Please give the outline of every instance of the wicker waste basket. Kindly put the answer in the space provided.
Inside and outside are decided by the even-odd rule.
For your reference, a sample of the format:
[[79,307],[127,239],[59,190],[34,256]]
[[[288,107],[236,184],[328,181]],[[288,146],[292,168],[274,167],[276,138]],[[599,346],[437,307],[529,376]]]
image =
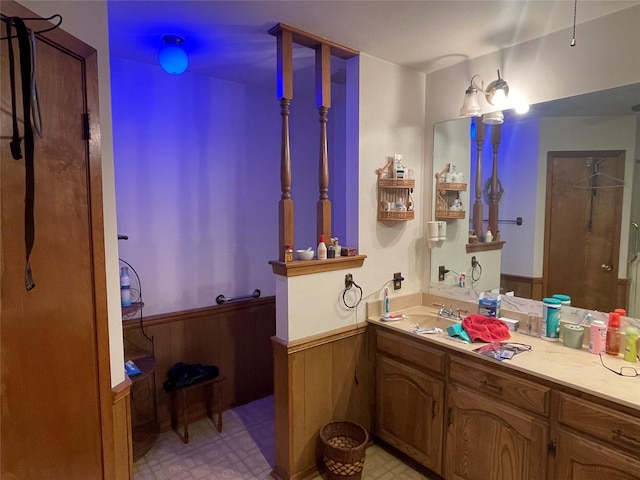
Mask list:
[[347,478],[355,480],[361,479],[362,471],[364,465],[365,453],[369,437],[367,430],[361,426],[351,422],[331,422],[320,429],[320,437],[323,444],[323,458],[327,471],[327,479],[332,480],[340,480]]

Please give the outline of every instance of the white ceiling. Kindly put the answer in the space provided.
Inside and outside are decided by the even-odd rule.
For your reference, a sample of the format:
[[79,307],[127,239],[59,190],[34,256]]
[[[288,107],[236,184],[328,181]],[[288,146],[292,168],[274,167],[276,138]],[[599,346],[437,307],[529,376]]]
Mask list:
[[[276,39],[266,32],[277,23],[285,23],[378,58],[427,73],[556,31],[566,30],[568,45],[571,40],[574,6],[574,0],[437,0],[335,1],[322,0],[274,1],[204,1],[153,0],[147,1],[108,0],[111,56],[155,64],[162,34],[176,34],[185,37],[185,47],[190,57],[190,72],[243,83],[272,87],[275,83]],[[580,23],[638,5],[640,1],[594,0],[579,0],[577,7],[577,49],[580,45]],[[304,65],[312,56],[311,50],[301,47],[296,50],[294,61]]]

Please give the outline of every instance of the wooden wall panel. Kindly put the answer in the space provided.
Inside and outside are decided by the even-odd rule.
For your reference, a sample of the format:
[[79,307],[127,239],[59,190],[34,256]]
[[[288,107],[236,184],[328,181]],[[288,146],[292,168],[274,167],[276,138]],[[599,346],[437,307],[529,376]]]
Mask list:
[[126,380],[112,389],[113,397],[112,403],[113,415],[113,426],[115,442],[114,446],[115,458],[115,480],[129,480],[133,479],[133,449],[131,431],[131,411],[130,394],[131,382],[127,377]]
[[[319,429],[330,421],[344,420],[353,421],[370,430],[370,418],[369,365],[367,351],[367,326],[351,326],[287,345],[277,339],[273,340],[275,366],[276,465],[273,474],[275,478],[288,480],[305,478],[321,467],[321,454],[319,438]],[[356,370],[358,381],[355,381]]]
[[[162,431],[170,428],[170,396],[162,389],[168,370],[177,362],[211,364],[216,365],[227,378],[223,387],[223,409],[246,403],[273,393],[273,362],[271,338],[275,333],[275,297],[258,299],[154,316],[142,320],[147,335],[154,338],[154,352],[157,364],[154,374],[157,415]],[[140,330],[140,320],[124,321],[125,357],[137,348],[144,346],[145,342]],[[197,391],[188,396],[188,415],[191,420],[205,417],[205,405],[201,395]],[[151,408],[152,397],[147,408]]]
[[513,275],[501,274],[500,287],[506,291],[513,291],[515,296],[518,297],[536,300],[542,300],[542,278],[536,277],[528,277]]

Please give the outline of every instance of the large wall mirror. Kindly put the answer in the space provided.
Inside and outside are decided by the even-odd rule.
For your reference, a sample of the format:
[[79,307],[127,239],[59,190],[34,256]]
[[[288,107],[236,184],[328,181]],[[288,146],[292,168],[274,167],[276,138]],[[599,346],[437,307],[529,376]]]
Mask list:
[[[572,297],[574,306],[605,311],[625,305],[633,316],[640,317],[640,289],[638,285],[640,240],[637,227],[640,222],[640,83],[614,89],[533,105],[525,116],[505,111],[498,156],[498,177],[502,191],[499,218],[500,239],[506,242],[497,257],[491,257],[491,263],[499,266],[493,276],[480,285],[480,289],[501,288],[515,291],[516,296],[535,299],[561,292]],[[454,248],[432,249],[432,265],[453,264],[469,254],[464,250],[466,230],[472,229],[471,208],[476,195],[474,186],[476,155],[475,143],[470,139],[471,119],[463,118],[437,124],[434,133],[434,172],[450,161],[456,161],[458,170],[464,172],[469,185],[465,208],[469,213],[464,220],[449,223],[460,240]],[[482,186],[491,177],[492,167],[491,141],[486,139],[482,154]],[[488,214],[488,206],[484,204],[484,219]],[[483,125],[475,118],[475,129]],[[490,138],[490,125],[484,138]]]

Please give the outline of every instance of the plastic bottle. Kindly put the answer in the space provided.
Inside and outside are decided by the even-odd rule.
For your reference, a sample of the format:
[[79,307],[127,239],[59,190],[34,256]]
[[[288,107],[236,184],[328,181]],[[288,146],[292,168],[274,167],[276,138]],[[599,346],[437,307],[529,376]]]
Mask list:
[[618,356],[620,349],[620,314],[615,312],[610,312],[609,317],[608,326],[606,336],[606,343],[605,350],[606,354],[611,355]]
[[386,285],[384,288],[384,296],[383,300],[384,306],[384,314],[385,316],[389,315],[390,311],[390,307],[389,302],[390,302],[389,293],[389,289]]
[[543,298],[543,306],[541,328],[541,339],[549,341],[559,341],[560,316],[561,314],[561,301],[554,298]]
[[637,352],[638,330],[633,327],[628,327],[625,333],[625,337],[626,341],[624,353],[624,360],[630,362],[636,362],[637,358]]
[[292,262],[294,258],[293,251],[293,250],[290,244],[286,244],[285,246],[284,257],[285,262]]
[[605,353],[606,334],[607,328],[603,321],[597,320],[591,321],[590,332],[590,336],[589,349],[590,353],[596,354]]
[[129,276],[128,267],[122,267],[120,276],[121,298],[121,306],[125,307],[131,305],[130,277]]
[[491,231],[490,226],[487,226],[487,230],[485,234],[485,242],[492,242],[493,240],[493,235]]
[[320,235],[320,238],[319,243],[317,249],[317,256],[318,260],[322,260],[327,259],[327,248],[325,243],[324,242],[324,235]]

